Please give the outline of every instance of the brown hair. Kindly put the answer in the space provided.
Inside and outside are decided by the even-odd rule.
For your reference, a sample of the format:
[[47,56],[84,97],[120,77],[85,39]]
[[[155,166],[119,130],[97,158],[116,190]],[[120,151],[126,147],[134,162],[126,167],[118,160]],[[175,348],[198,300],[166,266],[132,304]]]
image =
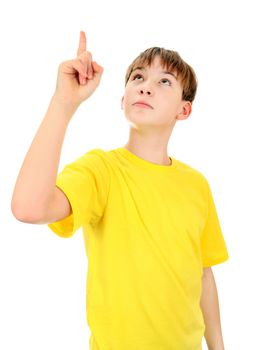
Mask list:
[[178,80],[180,80],[183,90],[182,99],[186,101],[190,101],[192,103],[195,97],[197,88],[197,78],[195,73],[192,67],[183,60],[178,53],[178,52],[158,47],[151,47],[140,53],[140,55],[134,59],[127,69],[125,77],[125,85],[126,85],[134,68],[138,66],[150,66],[155,57],[158,56],[160,57],[161,63],[169,72],[176,72]]

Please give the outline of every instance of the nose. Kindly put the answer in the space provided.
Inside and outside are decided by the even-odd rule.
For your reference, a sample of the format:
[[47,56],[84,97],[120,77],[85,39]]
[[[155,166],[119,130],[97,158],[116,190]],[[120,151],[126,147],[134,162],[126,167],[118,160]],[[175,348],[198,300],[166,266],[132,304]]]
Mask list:
[[138,90],[139,94],[143,95],[144,94],[151,95],[153,94],[153,90],[151,84],[149,82],[145,82],[145,80],[142,84],[141,83],[139,87],[138,85]]
[[140,87],[139,92],[141,94],[146,94],[150,95],[153,93],[147,89],[141,89]]

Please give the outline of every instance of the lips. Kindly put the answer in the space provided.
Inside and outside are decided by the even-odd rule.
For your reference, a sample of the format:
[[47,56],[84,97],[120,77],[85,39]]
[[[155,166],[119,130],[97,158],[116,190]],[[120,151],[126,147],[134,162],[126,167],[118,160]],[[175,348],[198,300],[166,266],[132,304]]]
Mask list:
[[132,104],[135,106],[137,106],[143,108],[148,108],[153,109],[153,107],[149,104],[144,101],[136,101],[136,102]]

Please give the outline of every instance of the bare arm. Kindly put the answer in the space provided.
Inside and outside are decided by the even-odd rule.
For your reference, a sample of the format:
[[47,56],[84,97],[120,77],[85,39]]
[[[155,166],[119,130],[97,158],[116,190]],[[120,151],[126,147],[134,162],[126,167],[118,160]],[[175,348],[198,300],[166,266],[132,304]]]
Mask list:
[[200,304],[202,311],[204,319],[205,325],[205,334],[204,336],[209,350],[224,350],[224,346],[221,328],[220,314],[218,298],[217,290],[215,281],[213,273],[211,267],[204,269],[202,280],[202,292]]
[[22,221],[33,222],[37,221],[48,204],[53,194],[55,186],[60,157],[62,145],[68,124],[75,110],[74,108],[68,108],[56,101],[53,96],[46,114],[34,138],[25,158],[17,179],[12,198],[12,211],[16,218]]

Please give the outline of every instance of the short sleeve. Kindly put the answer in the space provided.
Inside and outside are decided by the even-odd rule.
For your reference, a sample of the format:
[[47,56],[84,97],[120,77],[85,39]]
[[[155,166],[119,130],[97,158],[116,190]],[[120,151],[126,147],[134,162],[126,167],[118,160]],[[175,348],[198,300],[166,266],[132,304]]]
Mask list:
[[67,164],[58,175],[56,181],[56,185],[67,197],[69,199],[72,210],[71,214],[67,217],[59,221],[54,222],[47,225],[53,232],[62,237],[71,237],[81,226],[85,226],[89,224],[93,224],[99,220],[103,214],[107,199],[109,188],[109,173],[104,156],[104,151],[97,149],[88,152],[71,163]]
[[207,217],[205,225],[203,231],[201,235],[201,245],[202,261],[203,267],[207,267],[221,263],[229,259],[227,248],[222,232],[213,197],[208,181],[205,179],[206,183],[207,191],[208,204]]

